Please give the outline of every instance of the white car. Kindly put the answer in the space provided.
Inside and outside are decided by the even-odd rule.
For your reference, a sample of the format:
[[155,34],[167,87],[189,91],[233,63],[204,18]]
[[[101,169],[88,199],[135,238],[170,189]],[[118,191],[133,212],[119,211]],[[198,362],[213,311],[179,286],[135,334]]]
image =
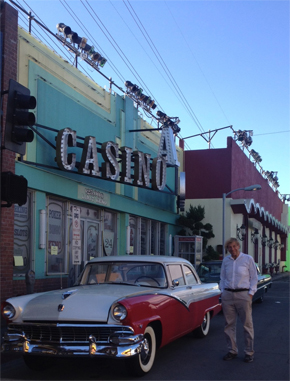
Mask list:
[[217,283],[202,284],[192,264],[181,258],[166,256],[114,256],[98,258],[88,262],[75,286],[67,289],[26,295],[8,299],[1,312],[8,321],[8,327],[1,350],[7,353],[21,353],[26,364],[33,369],[45,369],[55,358],[72,357],[96,357],[123,358],[127,362],[129,370],[140,376],[150,371],[154,362],[156,349],[194,330],[201,337],[205,337],[209,331],[211,318],[221,311],[219,300],[220,291]]

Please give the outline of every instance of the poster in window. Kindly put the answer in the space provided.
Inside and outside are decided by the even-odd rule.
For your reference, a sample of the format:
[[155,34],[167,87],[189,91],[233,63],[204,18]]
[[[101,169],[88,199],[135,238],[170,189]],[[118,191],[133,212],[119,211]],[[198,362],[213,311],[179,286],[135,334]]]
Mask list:
[[14,255],[13,253],[14,259],[13,264],[14,268],[14,272],[19,272],[25,271],[25,267],[29,265],[30,240],[31,236],[31,230],[30,207],[30,199],[31,195],[28,193],[27,203],[21,206],[14,204]]
[[105,230],[109,230],[113,231],[113,218],[112,213],[105,211],[104,218],[104,226]]
[[59,273],[64,271],[64,244],[63,246],[64,238],[64,232],[63,209],[63,202],[55,200],[51,200],[48,207],[48,252],[47,265],[48,273]]
[[111,255],[114,247],[114,232],[109,231],[105,230],[103,233],[103,242],[104,250],[106,255],[109,256]]
[[87,228],[87,256],[89,260],[94,258],[97,257],[98,239],[98,235],[99,233],[97,224],[90,224]]

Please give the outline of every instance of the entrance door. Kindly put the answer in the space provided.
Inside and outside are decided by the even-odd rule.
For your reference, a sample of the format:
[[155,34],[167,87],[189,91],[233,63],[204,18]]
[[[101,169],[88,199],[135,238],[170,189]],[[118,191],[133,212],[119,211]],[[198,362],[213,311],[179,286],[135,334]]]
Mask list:
[[100,243],[100,225],[98,221],[94,221],[81,217],[81,243],[82,261],[80,265],[76,265],[73,263],[72,252],[72,220],[70,217],[69,222],[70,227],[69,230],[69,270],[69,286],[72,286],[88,261],[94,258],[102,255]]
[[100,243],[99,226],[99,222],[91,221],[87,220],[86,222],[85,220],[85,232],[84,243],[85,241],[84,250],[84,255],[83,259],[85,263],[90,260],[99,256],[101,256]]

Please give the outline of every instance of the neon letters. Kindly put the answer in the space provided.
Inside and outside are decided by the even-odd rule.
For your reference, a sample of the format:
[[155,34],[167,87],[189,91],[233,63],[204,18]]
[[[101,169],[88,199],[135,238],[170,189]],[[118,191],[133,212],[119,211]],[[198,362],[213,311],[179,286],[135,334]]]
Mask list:
[[[166,183],[166,158],[162,156],[157,157],[152,160],[152,170],[150,170],[150,163],[151,155],[138,151],[134,151],[128,147],[123,147],[119,148],[118,144],[111,141],[102,143],[101,154],[103,161],[99,167],[100,154],[98,155],[95,137],[89,136],[85,137],[80,162],[77,162],[77,157],[76,153],[68,153],[68,147],[77,147],[76,138],[76,131],[66,128],[59,131],[56,140],[56,161],[59,168],[63,170],[72,171],[77,170],[79,174],[89,175],[122,182],[122,183],[145,187],[151,187],[155,190],[164,190]],[[132,169],[131,165],[132,161],[134,165]]]

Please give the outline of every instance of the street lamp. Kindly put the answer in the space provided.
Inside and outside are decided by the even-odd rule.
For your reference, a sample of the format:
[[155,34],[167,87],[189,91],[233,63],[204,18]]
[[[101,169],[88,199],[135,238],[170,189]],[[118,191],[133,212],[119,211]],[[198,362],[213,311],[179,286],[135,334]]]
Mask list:
[[239,188],[231,191],[227,193],[223,193],[223,210],[222,229],[222,237],[223,255],[223,259],[225,256],[225,246],[224,248],[225,242],[225,201],[227,196],[234,192],[241,190],[247,191],[251,191],[260,190],[261,188],[261,186],[257,184],[243,188]]

